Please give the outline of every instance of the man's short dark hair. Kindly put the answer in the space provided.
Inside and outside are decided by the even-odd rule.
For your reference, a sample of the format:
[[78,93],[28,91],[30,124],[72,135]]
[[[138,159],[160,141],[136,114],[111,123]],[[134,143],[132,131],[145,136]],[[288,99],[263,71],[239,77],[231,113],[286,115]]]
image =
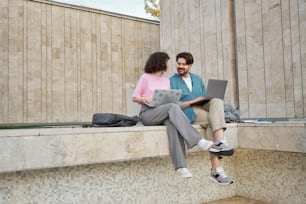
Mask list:
[[144,69],[145,73],[154,73],[158,71],[166,71],[167,69],[167,62],[170,58],[168,54],[164,52],[154,52],[156,53],[151,54],[146,63]]
[[177,62],[179,58],[184,58],[186,60],[186,64],[188,65],[192,65],[194,61],[193,58],[192,54],[189,52],[182,52],[178,54],[177,53],[176,60]]

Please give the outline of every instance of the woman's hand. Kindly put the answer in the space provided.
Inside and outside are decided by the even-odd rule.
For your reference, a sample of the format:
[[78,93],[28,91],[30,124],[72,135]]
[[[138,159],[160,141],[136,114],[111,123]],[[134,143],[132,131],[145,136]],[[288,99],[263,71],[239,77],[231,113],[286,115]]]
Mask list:
[[146,104],[150,103],[150,99],[146,97],[133,97],[133,102],[136,102],[140,104],[145,104],[148,103]]

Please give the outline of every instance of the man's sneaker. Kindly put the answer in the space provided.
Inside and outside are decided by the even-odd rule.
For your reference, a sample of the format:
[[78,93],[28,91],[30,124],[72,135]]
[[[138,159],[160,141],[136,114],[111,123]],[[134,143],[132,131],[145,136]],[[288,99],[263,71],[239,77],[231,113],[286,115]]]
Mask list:
[[213,142],[209,140],[205,140],[203,137],[202,140],[201,138],[197,144],[202,151],[206,151],[212,146]]
[[228,185],[234,183],[234,181],[226,175],[226,174],[223,168],[222,167],[218,167],[214,170],[212,170],[210,177],[211,180],[216,182],[221,185]]
[[184,178],[192,178],[192,173],[186,168],[180,168],[175,171],[182,176]]
[[209,150],[212,153],[216,155],[231,156],[234,154],[234,149],[228,146],[225,142],[221,141],[218,141],[214,143],[213,144]]

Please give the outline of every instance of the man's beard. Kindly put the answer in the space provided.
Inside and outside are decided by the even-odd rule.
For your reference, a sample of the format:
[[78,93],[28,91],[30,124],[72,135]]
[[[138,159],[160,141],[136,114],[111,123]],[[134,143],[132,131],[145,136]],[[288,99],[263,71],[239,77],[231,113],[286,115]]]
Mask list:
[[[188,75],[188,69],[186,72],[184,69],[184,72],[180,72],[178,71],[178,74],[183,77],[184,76]],[[177,69],[179,70],[181,69]]]

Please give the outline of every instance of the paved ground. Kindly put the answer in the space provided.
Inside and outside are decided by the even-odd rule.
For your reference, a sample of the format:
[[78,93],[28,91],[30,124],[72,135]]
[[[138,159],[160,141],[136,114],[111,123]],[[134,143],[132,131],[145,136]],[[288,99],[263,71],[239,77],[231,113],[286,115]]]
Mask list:
[[235,197],[225,198],[227,199],[222,199],[217,201],[213,201],[204,203],[202,204],[268,204],[268,203],[260,201],[250,199],[238,196],[233,196]]

